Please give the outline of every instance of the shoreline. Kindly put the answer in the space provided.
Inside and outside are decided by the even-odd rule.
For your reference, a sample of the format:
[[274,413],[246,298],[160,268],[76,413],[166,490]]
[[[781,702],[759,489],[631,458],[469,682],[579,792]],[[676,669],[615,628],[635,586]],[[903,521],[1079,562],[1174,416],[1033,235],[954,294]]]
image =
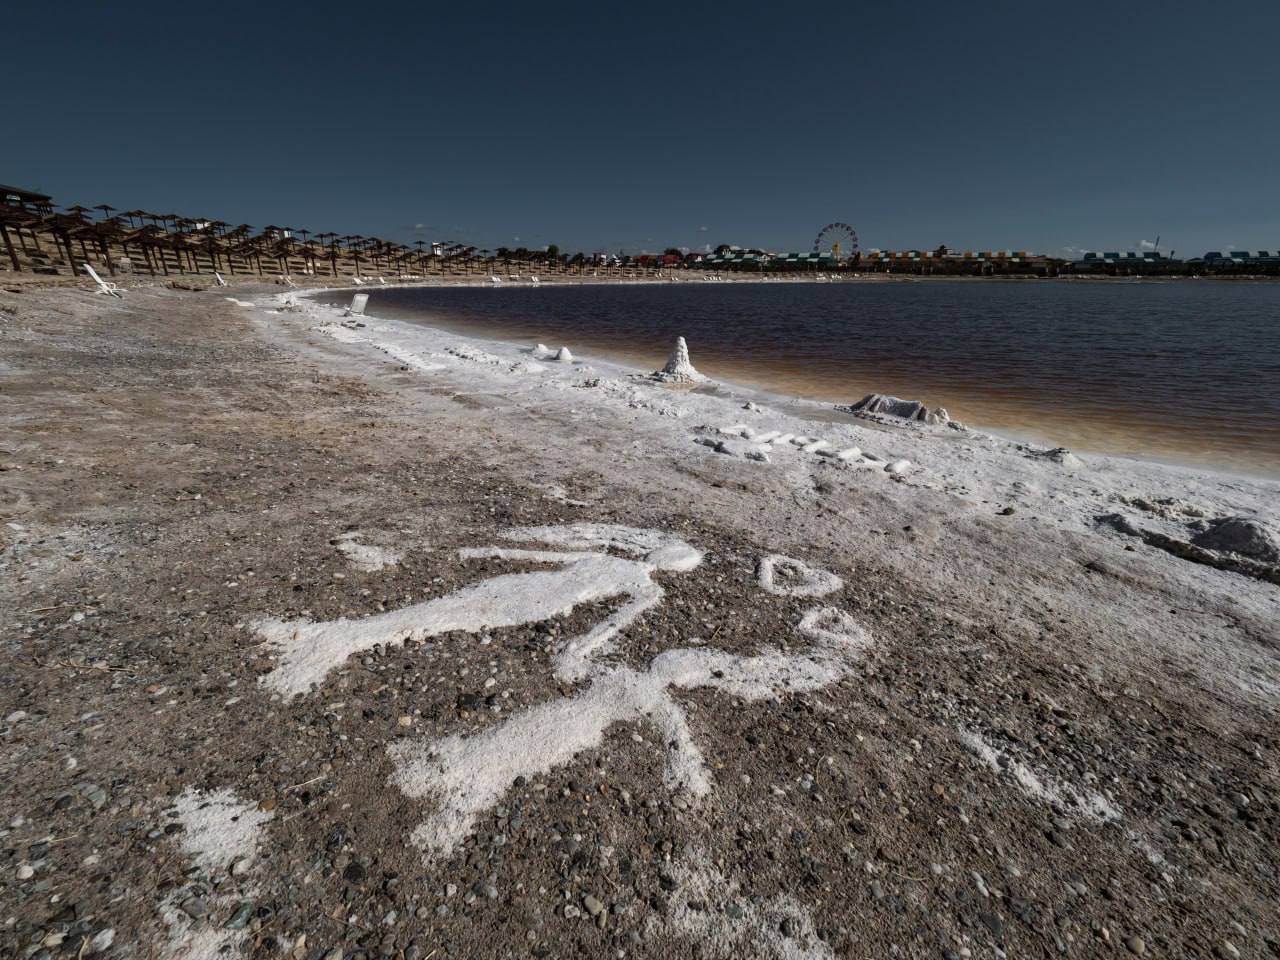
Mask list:
[[[1051,447],[1068,446],[1078,452],[1239,478],[1265,481],[1280,479],[1280,461],[1261,454],[1252,456],[1227,450],[1194,455],[1195,444],[1191,441],[1183,448],[1173,448],[1166,442],[1152,442],[1149,450],[1137,450],[1125,445],[1125,437],[1132,437],[1136,425],[1121,419],[1098,416],[1088,420],[1086,428],[1072,439],[1070,427],[1078,427],[1082,420],[1073,417],[1065,424],[1057,424],[1051,406],[1042,410],[1043,423],[1009,421],[1019,405],[1036,411],[1036,401],[1026,398],[1006,404],[1006,409],[991,408],[987,417],[965,413],[963,396],[956,404],[937,399],[935,392],[922,387],[904,398],[919,399],[930,407],[945,406],[965,425],[1013,443]],[[713,378],[720,384],[763,402],[814,405],[815,414],[857,422],[856,416],[840,413],[837,407],[857,401],[863,394],[836,399],[820,396],[830,390],[816,383],[807,395],[780,390],[761,368],[759,379],[751,379],[752,363],[749,357],[711,362],[707,368],[733,367],[735,374]],[[442,333],[468,337],[517,349],[527,346],[510,332],[436,311],[438,315],[422,314],[420,318],[367,316],[372,320],[420,326]],[[615,348],[593,344],[590,352],[637,375],[649,372],[640,363],[638,350],[621,344]],[[348,291],[374,293],[381,287],[311,288],[297,293],[315,302],[317,297]],[[982,410],[990,404],[979,396],[968,401]],[[885,392],[879,384],[867,383],[865,393]],[[432,284],[396,285],[437,288]],[[690,344],[695,356],[700,353],[698,344]],[[506,289],[529,289],[529,285],[511,286]],[[473,288],[487,288],[484,284],[466,285]],[[932,278],[940,281],[964,278]]]
[[[720,380],[690,390],[689,398],[704,398],[720,406],[720,413],[732,419],[733,410],[747,402],[774,406],[796,420],[847,428],[856,439],[859,431],[870,431],[902,439],[943,438],[956,431],[947,426],[934,426],[882,416],[864,418],[838,410],[836,404],[772,392],[758,385],[736,381]],[[513,364],[532,357],[532,345],[520,341],[393,318],[381,318],[368,314],[350,319],[365,324],[371,333],[391,334],[383,340],[366,338],[352,329],[338,337],[350,343],[370,342],[377,350],[397,358],[428,356],[427,367],[452,359],[449,354],[440,352],[448,340],[461,340],[470,347],[500,349]],[[1201,464],[1081,450],[1091,460],[1096,460],[1109,471],[1168,471],[1174,478],[1215,484],[1246,483],[1274,489],[1280,497],[1280,477],[1218,469]],[[981,442],[992,441],[1013,452],[1062,449],[1050,438],[1007,434],[1000,431],[961,426],[959,432]],[[591,372],[597,365],[611,376],[647,385],[648,371],[632,363],[585,354],[575,357],[574,365]],[[259,306],[270,310],[291,298],[306,297],[310,303],[325,309],[310,297],[327,292],[324,288],[310,288],[283,294],[271,294],[257,301]],[[327,307],[326,316],[312,316],[334,336],[332,326],[342,320],[343,307]],[[715,388],[724,388],[724,394],[707,392]],[[655,384],[658,389],[669,391],[673,388]],[[707,414],[704,404],[697,412]]]

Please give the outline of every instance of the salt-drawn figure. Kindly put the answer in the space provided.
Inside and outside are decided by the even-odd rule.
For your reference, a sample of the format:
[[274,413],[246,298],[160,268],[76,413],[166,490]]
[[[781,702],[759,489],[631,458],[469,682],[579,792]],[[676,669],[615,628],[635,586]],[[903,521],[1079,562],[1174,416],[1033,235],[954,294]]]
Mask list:
[[805,615],[799,630],[815,643],[801,653],[789,655],[772,648],[750,657],[709,649],[673,649],[656,656],[644,671],[620,666],[598,666],[589,685],[581,693],[534,707],[474,736],[398,742],[388,749],[396,769],[389,780],[411,797],[435,799],[435,810],[412,837],[428,858],[448,854],[471,832],[479,815],[498,801],[518,776],[533,777],[570,762],[579,751],[600,745],[611,725],[639,721],[651,727],[665,748],[663,779],[668,788],[699,798],[710,791],[710,777],[700,749],[694,741],[683,709],[670,690],[709,687],[746,701],[823,688],[840,679],[871,644],[867,633],[843,611],[820,607]]
[[[317,623],[304,619],[286,621],[267,619],[253,624],[257,633],[280,651],[275,667],[261,679],[266,686],[287,696],[306,692],[352,655],[375,646],[422,639],[452,631],[476,632],[537,622],[568,614],[578,605],[625,597],[623,605],[584,635],[569,640],[557,655],[557,677],[573,681],[586,675],[590,658],[606,652],[616,634],[662,600],[665,591],[652,577],[658,571],[685,572],[698,567],[703,553],[674,537],[662,533],[611,524],[582,523],[569,525],[519,528],[502,533],[504,539],[557,545],[558,552],[498,547],[460,549],[460,557],[527,561],[552,565],[550,569],[495,576],[446,596],[370,617]],[[628,556],[611,555],[609,548]]]

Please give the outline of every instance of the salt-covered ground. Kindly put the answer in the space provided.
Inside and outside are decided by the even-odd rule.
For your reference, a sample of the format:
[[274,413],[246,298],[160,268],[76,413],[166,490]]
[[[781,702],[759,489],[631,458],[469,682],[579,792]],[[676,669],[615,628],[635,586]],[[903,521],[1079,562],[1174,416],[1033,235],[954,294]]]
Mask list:
[[1280,484],[1027,446],[953,426],[872,418],[698,380],[678,361],[659,379],[584,354],[573,344],[504,344],[371,317],[349,318],[299,297],[238,288],[236,297],[136,285],[118,302],[71,290],[0,294],[0,357],[8,414],[0,430],[0,671],[1,934],[5,955],[370,957],[735,957],[1266,956],[1278,953],[1280,598],[1272,542]]
[[[699,464],[746,482],[763,479],[773,489],[769,497],[857,524],[853,509],[830,499],[834,488],[897,504],[881,517],[918,516],[936,525],[997,523],[1026,543],[1021,549],[1031,554],[1038,541],[1065,535],[1119,563],[1138,540],[1117,529],[1116,514],[1138,528],[1188,542],[1205,525],[1224,518],[1247,517],[1280,546],[1280,483],[1177,466],[1034,447],[955,425],[933,425],[886,416],[868,420],[842,415],[828,405],[782,398],[727,384],[711,389],[671,389],[671,375],[654,376],[599,359],[550,362],[541,347],[470,338],[428,327],[369,317],[346,318],[341,310],[285,294],[297,318],[318,333],[358,348],[368,357],[422,372],[430,383],[503,400],[491,408],[502,426],[515,427],[507,443],[515,450],[532,440],[547,456],[555,449],[580,450],[587,429],[616,434],[642,459]],[[1249,621],[1274,624],[1280,617],[1276,586],[1280,581],[1280,558],[1223,554],[1206,558],[1253,572],[1242,576],[1174,557],[1147,557],[1191,591]],[[1160,646],[1223,690],[1274,705],[1280,690],[1280,672],[1266,648],[1220,649],[1175,629],[1164,636]],[[919,552],[869,538],[860,548],[904,577],[923,582],[940,573],[948,585],[955,573],[952,565],[923,563]],[[533,436],[516,425],[534,416],[552,418],[570,427]],[[661,485],[664,466],[640,471],[645,481]],[[584,469],[600,470],[605,457],[588,455],[579,461]]]

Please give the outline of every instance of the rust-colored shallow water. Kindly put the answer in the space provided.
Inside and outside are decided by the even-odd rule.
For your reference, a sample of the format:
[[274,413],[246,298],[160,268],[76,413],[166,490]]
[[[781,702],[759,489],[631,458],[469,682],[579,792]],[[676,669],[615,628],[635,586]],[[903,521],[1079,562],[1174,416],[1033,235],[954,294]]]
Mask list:
[[368,313],[443,326],[471,334],[596,352],[649,369],[660,365],[677,334],[687,337],[694,362],[706,374],[792,396],[846,404],[870,392],[889,393],[947,408],[953,417],[973,426],[1072,448],[1168,460],[1271,476],[1280,475],[1280,284],[1188,281],[1160,283],[931,281],[916,283],[765,284],[693,284],[519,288],[401,288],[373,291]]

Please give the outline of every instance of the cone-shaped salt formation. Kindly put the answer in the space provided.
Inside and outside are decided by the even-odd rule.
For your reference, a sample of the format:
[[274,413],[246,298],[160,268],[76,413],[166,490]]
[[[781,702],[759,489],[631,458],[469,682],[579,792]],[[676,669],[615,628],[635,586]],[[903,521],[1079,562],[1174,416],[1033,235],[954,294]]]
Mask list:
[[666,382],[681,383],[703,382],[709,379],[697,371],[691,363],[686,342],[683,337],[678,337],[674,348],[663,370],[652,373],[652,378]]

